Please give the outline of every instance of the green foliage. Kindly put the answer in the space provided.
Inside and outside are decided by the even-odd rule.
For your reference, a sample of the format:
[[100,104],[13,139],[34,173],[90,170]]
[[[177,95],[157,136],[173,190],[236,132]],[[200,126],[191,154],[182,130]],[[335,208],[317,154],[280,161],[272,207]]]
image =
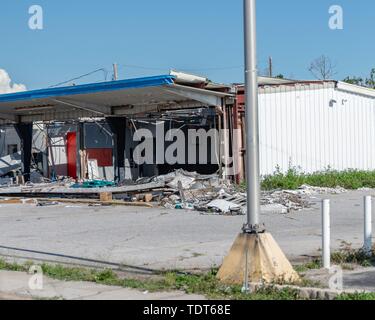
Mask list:
[[370,73],[370,77],[366,79],[366,86],[370,88],[375,88],[375,68],[373,68]]
[[271,286],[272,287],[268,287],[260,288],[254,292],[250,294],[246,294],[240,293],[233,295],[233,299],[238,300],[285,300],[283,301],[290,300],[301,300],[299,296],[299,294],[297,290],[290,288],[278,289]]
[[26,266],[19,265],[15,263],[11,263],[7,262],[4,260],[0,258],[0,270],[17,271],[26,271],[29,269],[25,267]]
[[344,188],[353,190],[361,188],[375,188],[375,171],[367,171],[353,170],[337,171],[329,169],[323,171],[310,174],[299,172],[297,168],[291,168],[285,173],[281,172],[278,167],[273,175],[264,176],[262,180],[262,190],[273,190],[277,189],[294,190],[305,184],[310,186],[334,188],[339,186]]
[[346,77],[343,81],[347,83],[361,86],[365,86],[365,82],[366,82],[363,78],[359,77],[355,77],[355,76],[353,77]]
[[375,293],[372,293],[359,292],[355,293],[344,293],[338,296],[337,296],[335,300],[375,300]]
[[166,286],[163,280],[152,280],[142,281],[137,279],[127,278],[120,278],[112,269],[98,270],[85,268],[67,267],[60,265],[55,265],[43,264],[42,267],[43,273],[50,278],[67,281],[84,281],[93,282],[105,285],[119,286],[145,290],[152,291],[157,291],[166,288]]
[[285,173],[281,172],[279,167],[277,167],[273,175],[265,176],[262,180],[262,189],[266,190],[281,189],[296,189],[304,184],[305,175],[299,174],[296,168],[291,168]]
[[331,259],[332,263],[340,265],[350,264],[354,264],[359,265],[363,267],[368,267],[372,266],[375,262],[375,252],[373,251],[370,253],[365,252],[363,249],[355,250],[357,249],[352,249],[348,247],[336,252],[332,253],[331,255]]
[[348,83],[361,86],[370,88],[375,89],[375,68],[374,68],[372,69],[371,69],[369,77],[368,77],[365,79],[358,77],[352,76],[354,77],[346,77],[343,81]]
[[56,265],[42,264],[41,267],[44,275],[56,279],[66,281],[89,281],[91,282],[96,280],[96,276],[97,272],[91,269],[80,268],[76,267],[70,267],[68,268],[61,265]]
[[319,259],[315,259],[311,261],[301,265],[298,265],[294,266],[295,271],[301,273],[305,272],[309,270],[320,269],[321,267],[321,260]]
[[242,287],[232,285],[230,286],[220,283],[216,277],[216,271],[212,271],[202,275],[178,274],[169,274],[169,281],[173,288],[193,294],[203,294],[212,299],[250,300],[299,300],[298,291],[290,288],[280,289],[271,286],[257,289],[255,292],[247,293],[242,292]]

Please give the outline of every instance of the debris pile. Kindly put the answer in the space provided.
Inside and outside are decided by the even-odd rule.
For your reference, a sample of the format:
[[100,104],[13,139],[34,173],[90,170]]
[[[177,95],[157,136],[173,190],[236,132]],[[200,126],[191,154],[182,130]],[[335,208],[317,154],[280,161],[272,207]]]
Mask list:
[[179,169],[169,174],[160,176],[153,178],[154,182],[163,181],[169,189],[165,191],[160,201],[160,205],[166,208],[173,209],[178,209],[197,210],[203,213],[211,213],[237,215],[244,213],[243,207],[246,202],[246,195],[239,192],[227,181],[220,179],[217,174],[209,175],[201,175],[195,172],[189,172]]
[[16,172],[21,170],[21,152],[17,152],[9,155],[4,156],[0,158],[0,176],[5,176],[13,172]]
[[[0,186],[11,186],[15,184],[24,183],[24,178],[21,172],[22,171],[21,156],[21,151],[0,157]],[[30,181],[33,183],[42,183],[50,180],[43,177],[43,176],[35,164],[36,163],[32,163],[30,177]]]
[[347,192],[347,190],[341,187],[332,188],[322,187],[315,187],[307,185],[302,185],[299,189],[295,190],[280,190],[264,192],[262,193],[261,204],[266,207],[273,206],[273,208],[278,209],[283,213],[288,213],[292,211],[298,211],[307,208],[311,207],[311,203],[308,200],[308,198],[315,195],[326,194],[339,194]]
[[294,191],[284,190],[279,190],[281,191],[263,192],[261,198],[261,204],[264,209],[270,209],[274,211],[278,211],[284,214],[290,213],[292,211],[298,211],[310,207],[310,203],[309,203],[304,195],[300,193],[295,193]]
[[[218,175],[200,175],[196,173],[188,172],[182,170],[178,170],[167,175],[155,177],[153,181],[164,181],[169,188],[169,194],[167,194],[160,200],[160,205],[172,209],[181,209],[196,210],[202,213],[206,213],[228,215],[243,215],[246,211],[246,193],[239,191],[237,187],[225,180],[219,179]],[[281,213],[288,213],[292,211],[297,211],[309,207],[309,202],[305,199],[310,189],[306,186],[299,191],[284,191],[262,192],[261,204],[263,210],[270,210]],[[311,187],[311,194],[318,191]]]
[[[218,174],[204,175],[179,169],[168,174],[147,178],[141,178],[136,181],[124,181],[117,185],[113,182],[101,180],[83,180],[78,182],[71,178],[61,177],[53,182],[49,182],[8,184],[5,178],[2,187],[0,184],[0,197],[46,199],[60,202],[75,201],[81,203],[86,202],[91,204],[120,205],[136,205],[148,207],[152,207],[151,201],[165,208],[174,209],[196,210],[204,214],[237,215],[242,215],[246,213],[246,194],[228,180],[221,179]],[[326,194],[339,194],[347,191],[341,187],[333,188],[323,188],[304,185],[297,190],[286,190],[264,191],[261,195],[261,210],[265,211],[286,214],[294,211],[298,211],[311,206],[309,200],[313,195]],[[43,205],[50,204],[46,201],[38,200]],[[36,181],[40,176],[34,175]]]
[[309,195],[324,194],[341,194],[346,192],[348,191],[344,188],[340,186],[335,187],[337,188],[320,187],[316,187],[307,185],[303,185],[297,190],[292,192],[299,194]]
[[[187,172],[183,170],[178,170],[167,175],[160,176],[153,178],[153,181],[163,181],[170,189],[161,198],[160,205],[172,209],[180,209],[197,210],[203,213],[209,213],[229,215],[238,215],[245,214],[246,210],[246,193],[241,192],[233,185],[226,180],[222,180],[216,175],[200,175],[194,172]],[[311,204],[308,199],[311,195],[328,194],[339,194],[348,191],[341,187],[334,188],[314,187],[307,185],[303,185],[297,190],[281,190],[262,192],[261,199],[261,209],[267,211],[271,211],[285,214],[311,207]]]

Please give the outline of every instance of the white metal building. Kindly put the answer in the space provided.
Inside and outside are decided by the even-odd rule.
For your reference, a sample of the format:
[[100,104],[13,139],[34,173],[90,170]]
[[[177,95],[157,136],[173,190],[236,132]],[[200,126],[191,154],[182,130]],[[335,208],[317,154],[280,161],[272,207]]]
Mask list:
[[291,167],[297,167],[306,172],[315,172],[330,168],[339,170],[352,169],[375,170],[375,90],[335,81],[281,82],[279,84],[261,85],[259,93],[259,105],[261,174],[273,174],[277,166],[284,172]]

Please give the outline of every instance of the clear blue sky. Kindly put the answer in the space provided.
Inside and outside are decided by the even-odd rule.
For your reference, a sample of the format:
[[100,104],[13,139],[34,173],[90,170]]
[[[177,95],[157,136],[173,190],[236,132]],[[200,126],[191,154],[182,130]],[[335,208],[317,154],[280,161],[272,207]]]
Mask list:
[[[120,63],[119,78],[124,78],[167,73],[170,68],[189,71],[206,75],[212,80],[226,83],[243,81],[242,0],[107,0],[103,1],[75,0],[54,1],[50,0],[0,0],[0,67],[8,71],[15,82],[25,84],[30,89],[45,87],[103,67],[110,70],[112,62]],[[312,60],[322,54],[329,56],[336,63],[338,72],[336,78],[341,79],[348,75],[364,76],[375,66],[373,32],[375,13],[375,0],[316,0],[312,1],[298,0],[258,0],[258,47],[259,69],[265,69],[268,55],[273,57],[276,72],[295,78],[312,78],[307,68]],[[33,4],[40,4],[44,9],[44,31],[33,31],[28,28],[28,7]],[[333,4],[340,4],[344,10],[344,30],[334,32],[328,28],[328,7]],[[104,79],[103,73],[98,73],[75,83],[100,81]],[[143,69],[123,65],[141,66]]]

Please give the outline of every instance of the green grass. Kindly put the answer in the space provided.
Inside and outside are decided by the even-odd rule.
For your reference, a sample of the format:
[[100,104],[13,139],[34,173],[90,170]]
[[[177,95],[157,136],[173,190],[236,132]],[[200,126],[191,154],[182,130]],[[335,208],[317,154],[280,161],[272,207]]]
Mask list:
[[375,300],[375,293],[362,293],[358,292],[356,293],[345,293],[338,296],[335,300]]
[[315,259],[311,261],[304,264],[299,265],[295,265],[294,268],[296,272],[301,273],[305,272],[309,270],[320,269],[321,267],[321,260],[319,259]]
[[20,264],[6,262],[5,260],[1,259],[0,260],[0,270],[17,271],[27,271],[28,269],[26,264],[24,265],[18,265]]
[[353,264],[358,265],[364,267],[369,267],[374,265],[375,263],[375,251],[374,249],[371,253],[367,253],[362,249],[353,249],[349,247],[348,247],[336,252],[335,252],[331,254],[331,262],[338,265],[342,265]]
[[[336,251],[331,253],[331,263],[336,265],[340,265],[344,269],[349,270],[353,270],[355,265],[363,267],[370,267],[375,265],[375,247],[371,253],[367,253],[362,249],[353,249],[349,246],[347,246],[338,251]],[[321,258],[317,258],[304,264],[296,265],[295,264],[294,269],[299,273],[304,273],[310,270],[318,269],[322,268],[322,263]]]
[[[278,167],[273,175],[263,176],[261,184],[263,191],[279,189],[290,190],[298,189],[298,188],[305,184],[310,186],[334,188],[338,186],[342,187],[346,189],[353,190],[361,188],[375,188],[375,171],[362,171],[356,170],[336,171],[329,169],[325,171],[308,174],[300,172],[295,168],[291,168],[285,173],[281,172]],[[241,184],[241,188],[246,188],[246,183]]]
[[266,288],[258,289],[257,291],[251,294],[246,295],[242,293],[240,293],[232,295],[232,300],[287,300],[301,300],[299,297],[297,290],[291,289],[292,288],[287,288],[280,290],[277,289],[272,287],[268,287]]
[[[152,292],[163,291],[180,290],[190,294],[197,294],[204,295],[211,299],[251,300],[295,300],[300,299],[296,290],[287,288],[280,290],[273,287],[261,288],[251,293],[243,293],[240,286],[230,286],[220,283],[216,277],[217,270],[212,270],[208,273],[195,275],[177,272],[169,272],[159,275],[155,278],[140,279],[119,277],[113,270],[99,270],[75,267],[67,267],[60,265],[42,264],[41,266],[44,274],[50,278],[65,281],[87,281],[105,285],[119,286],[128,288],[132,288]],[[30,262],[24,265],[13,263],[8,263],[0,258],[0,270],[22,271],[27,272],[31,264]]]

